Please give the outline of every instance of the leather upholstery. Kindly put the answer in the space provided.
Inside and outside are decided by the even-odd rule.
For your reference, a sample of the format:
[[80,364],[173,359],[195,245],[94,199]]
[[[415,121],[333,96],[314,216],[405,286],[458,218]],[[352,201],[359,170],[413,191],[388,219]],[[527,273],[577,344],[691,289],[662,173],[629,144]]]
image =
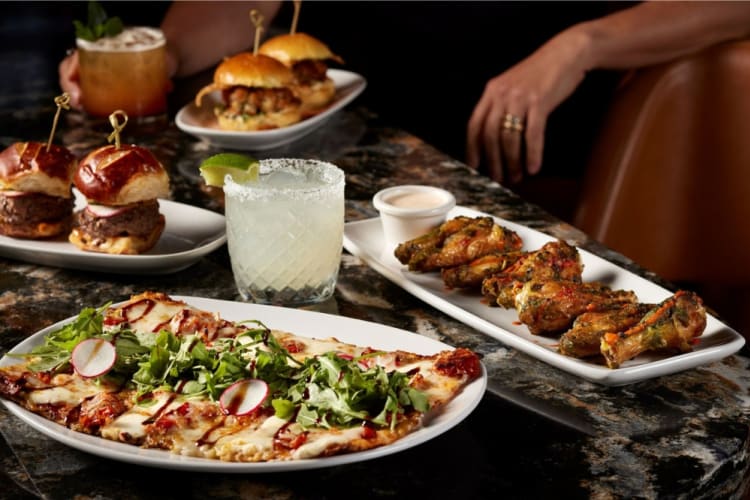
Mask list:
[[616,94],[592,152],[582,190],[581,201],[574,219],[576,225],[598,240],[671,281],[737,285],[750,285],[750,40],[719,45],[687,58],[633,72],[626,76]]

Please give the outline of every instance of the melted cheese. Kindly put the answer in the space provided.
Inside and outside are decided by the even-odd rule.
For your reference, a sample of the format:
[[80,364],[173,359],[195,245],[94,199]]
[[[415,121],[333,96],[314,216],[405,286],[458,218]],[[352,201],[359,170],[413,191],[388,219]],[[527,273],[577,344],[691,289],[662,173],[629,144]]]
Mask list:
[[[160,392],[155,394],[155,402],[147,406],[142,406],[136,405],[113,420],[101,429],[102,437],[118,441],[124,441],[129,442],[142,440],[146,436],[144,422],[158,412],[169,400],[171,396],[169,393]],[[170,407],[174,404],[170,402]]]
[[220,438],[213,449],[217,457],[223,460],[238,460],[243,461],[264,460],[272,457],[274,446],[274,438],[277,432],[288,422],[275,416],[270,416],[259,426],[248,427],[236,433]]
[[294,451],[292,458],[297,459],[312,458],[317,457],[332,447],[337,446],[344,446],[356,439],[361,437],[362,430],[359,426],[341,430],[332,430],[324,433],[314,434],[314,438],[304,444]]
[[130,321],[130,325],[134,330],[144,332],[154,332],[167,323],[177,314],[186,308],[184,304],[173,302],[154,301],[152,309],[146,314],[128,315],[130,320],[131,316],[135,321]]
[[78,377],[67,375],[57,375],[52,382],[56,387],[34,390],[30,392],[28,398],[31,403],[35,405],[50,404],[55,405],[66,404],[64,405],[76,406],[80,404],[85,400],[101,392],[102,388],[92,382]]

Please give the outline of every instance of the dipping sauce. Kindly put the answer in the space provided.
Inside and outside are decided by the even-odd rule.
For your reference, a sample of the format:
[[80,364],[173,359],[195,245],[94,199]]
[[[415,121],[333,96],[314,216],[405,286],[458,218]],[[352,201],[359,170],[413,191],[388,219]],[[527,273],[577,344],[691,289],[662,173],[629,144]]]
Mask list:
[[406,192],[398,193],[386,199],[387,203],[396,207],[421,209],[437,207],[445,203],[445,198],[436,193],[425,191],[417,191],[413,192]]
[[445,221],[446,215],[456,204],[455,197],[448,191],[434,186],[418,185],[401,185],[384,189],[376,193],[373,198],[373,205],[379,212],[382,225],[385,245],[389,248],[394,248],[400,243],[426,233]]

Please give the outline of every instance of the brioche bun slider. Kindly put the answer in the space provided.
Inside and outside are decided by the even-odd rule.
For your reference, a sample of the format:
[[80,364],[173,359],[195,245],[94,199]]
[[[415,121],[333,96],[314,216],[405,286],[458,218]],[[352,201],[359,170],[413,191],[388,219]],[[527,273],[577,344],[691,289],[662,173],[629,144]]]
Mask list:
[[51,238],[69,231],[72,219],[74,200],[71,187],[77,163],[75,157],[67,148],[52,144],[48,145],[38,142],[17,142],[9,146],[0,153],[0,234],[16,238],[35,239]]
[[169,177],[163,166],[151,152],[139,146],[123,144],[119,146],[113,145],[104,146],[93,151],[81,160],[74,178],[74,185],[88,201],[87,206],[77,214],[76,224],[69,236],[69,241],[83,250],[114,254],[140,254],[152,248],[161,236],[165,226],[165,218],[159,211],[158,198],[166,198],[169,193]]
[[303,102],[303,113],[309,113],[314,112],[328,105],[334,98],[336,90],[333,80],[327,76],[328,62],[333,61],[343,64],[343,59],[332,52],[328,46],[318,39],[305,33],[291,33],[273,37],[264,42],[258,49],[259,53],[275,58],[291,69],[295,78],[294,90]]
[[246,131],[268,130],[287,126],[299,122],[302,118],[300,110],[301,100],[296,97],[291,88],[294,83],[294,76],[291,70],[275,59],[265,55],[244,52],[223,60],[214,72],[214,81],[200,90],[195,99],[196,106],[200,107],[206,94],[217,90],[221,91],[222,103],[213,109],[220,128],[225,130]]

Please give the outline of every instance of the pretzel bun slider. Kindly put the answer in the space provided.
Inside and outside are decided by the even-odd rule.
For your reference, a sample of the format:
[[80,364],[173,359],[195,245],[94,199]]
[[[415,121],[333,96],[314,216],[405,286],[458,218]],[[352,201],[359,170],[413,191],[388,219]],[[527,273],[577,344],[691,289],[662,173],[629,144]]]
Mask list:
[[214,110],[220,129],[240,131],[253,131],[280,128],[301,121],[300,99],[296,97],[291,88],[295,81],[292,71],[274,58],[265,55],[244,52],[225,59],[214,71],[214,81],[200,90],[195,99],[196,106],[200,107],[204,96],[213,91],[221,91],[221,103]]
[[88,201],[87,206],[77,214],[76,224],[69,236],[69,241],[83,250],[115,254],[138,254],[148,251],[156,244],[165,227],[165,218],[159,211],[158,198],[166,198],[169,193],[169,177],[163,166],[149,150],[138,145],[105,145],[93,151],[81,160],[74,178],[74,185]]
[[0,153],[0,234],[12,237],[31,239],[52,238],[70,230],[74,204],[74,199],[71,188],[76,166],[76,158],[67,148],[52,144],[48,145],[38,142],[15,142]]

